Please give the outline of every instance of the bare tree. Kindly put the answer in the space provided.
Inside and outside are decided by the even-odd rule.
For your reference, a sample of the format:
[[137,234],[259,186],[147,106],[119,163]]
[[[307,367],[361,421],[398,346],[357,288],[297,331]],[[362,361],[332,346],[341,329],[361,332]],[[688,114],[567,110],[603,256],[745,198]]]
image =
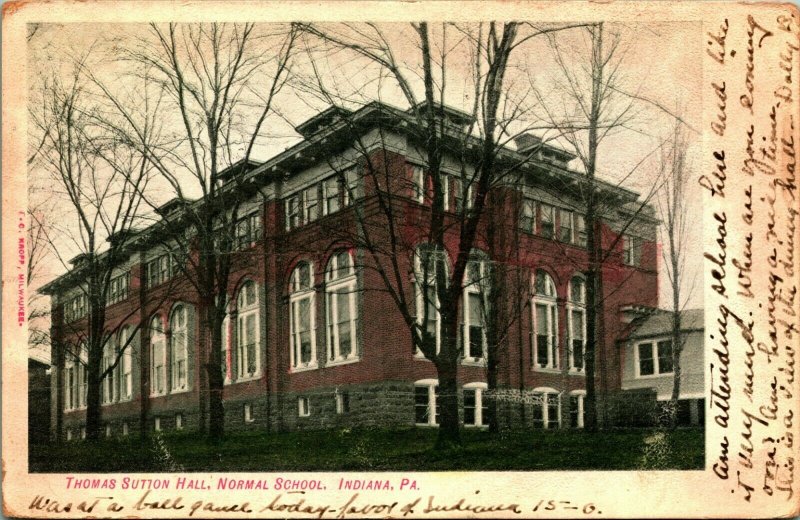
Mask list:
[[[605,389],[606,365],[604,340],[606,299],[610,296],[604,288],[602,272],[610,259],[617,257],[625,233],[641,219],[653,220],[649,206],[661,184],[660,176],[654,175],[646,192],[640,198],[631,192],[625,193],[617,187],[629,180],[651,157],[670,141],[661,141],[651,150],[646,152],[631,169],[615,179],[616,186],[599,178],[600,150],[607,137],[626,130],[636,131],[635,123],[646,104],[679,119],[661,105],[649,99],[645,93],[626,91],[623,79],[625,49],[621,46],[623,41],[619,32],[607,30],[603,21],[579,29],[588,42],[587,54],[570,57],[566,55],[569,45],[560,45],[556,35],[549,35],[550,46],[560,75],[555,94],[561,98],[561,103],[546,103],[541,90],[535,92],[544,116],[575,152],[583,168],[584,179],[580,193],[581,204],[585,209],[586,246],[589,261],[585,269],[586,331],[584,360],[586,377],[585,424],[587,430],[594,431],[598,426],[597,376],[600,376],[601,389]],[[606,240],[603,228],[614,220],[615,234],[610,240]],[[624,287],[623,282],[614,291]]]
[[[379,152],[374,152],[374,142],[364,142],[357,124],[344,110],[342,117],[352,128],[351,135],[362,158],[365,184],[374,188],[362,211],[356,211],[358,234],[351,239],[367,253],[368,268],[377,271],[382,282],[379,290],[388,292],[410,332],[412,349],[434,363],[438,374],[440,422],[438,448],[460,444],[457,377],[465,346],[458,340],[464,288],[477,282],[467,268],[482,261],[475,257],[475,248],[487,245],[481,242],[482,222],[492,189],[514,179],[525,160],[501,158],[506,144],[514,135],[509,126],[519,118],[519,101],[508,95],[508,75],[519,46],[533,37],[563,29],[566,25],[534,26],[520,22],[431,26],[425,22],[412,24],[402,36],[415,52],[412,64],[399,59],[392,41],[401,38],[396,31],[389,35],[376,24],[297,25],[324,45],[320,57],[313,58],[315,46],[310,44],[317,93],[329,104],[365,96],[368,85],[355,86],[355,96],[338,94],[319,70],[335,48],[378,67],[377,80],[383,89],[388,83],[397,89],[410,110],[403,112],[381,107],[414,131],[408,145],[424,165],[409,182],[410,172],[397,171],[384,140],[391,127],[378,128]],[[450,81],[467,83],[473,105],[467,113],[446,108]],[[426,205],[415,221],[416,239],[408,240],[398,220],[409,197]],[[411,269],[416,286],[410,288],[405,281]],[[466,78],[462,76],[464,60],[470,63]],[[498,331],[492,334],[492,344],[500,340]],[[452,263],[446,261],[448,251],[453,256]]]
[[[47,242],[52,253],[66,268],[70,263],[86,274],[85,282],[78,284],[79,295],[86,303],[86,321],[73,331],[86,346],[86,357],[76,356],[86,367],[86,427],[88,440],[97,440],[101,429],[100,385],[109,372],[101,368],[102,357],[109,335],[106,310],[112,275],[120,260],[125,241],[120,239],[130,232],[138,214],[141,198],[139,194],[148,181],[147,161],[138,153],[120,142],[98,125],[94,115],[98,109],[91,101],[91,96],[81,78],[80,69],[86,63],[84,58],[65,81],[54,75],[39,82],[40,105],[30,109],[35,136],[30,140],[40,147],[31,154],[32,165],[45,171],[54,185],[52,192],[64,197],[69,212],[48,217],[36,216],[34,228],[43,242]],[[57,345],[56,365],[60,369],[64,356],[77,354],[65,352],[66,345]],[[71,262],[62,256],[68,250],[80,252]],[[53,223],[51,230],[42,225],[46,217]]]
[[687,158],[688,145],[687,130],[680,122],[676,120],[670,140],[672,145],[663,149],[659,161],[660,173],[664,180],[658,206],[662,221],[662,234],[669,247],[662,249],[665,271],[671,292],[671,324],[673,384],[669,410],[669,426],[674,429],[677,425],[677,410],[681,381],[681,356],[685,343],[685,338],[682,332],[681,315],[691,292],[691,287],[687,294],[682,294],[682,290],[687,281],[685,273],[687,230],[687,192],[690,173]]
[[[213,23],[209,24],[151,24],[147,35],[129,46],[120,48],[118,58],[131,67],[133,76],[147,76],[155,83],[158,96],[164,100],[159,114],[163,121],[175,122],[166,138],[158,142],[148,142],[146,131],[133,117],[136,107],[122,99],[118,91],[98,76],[92,76],[118,117],[114,128],[144,155],[158,172],[166,191],[171,191],[180,206],[179,218],[159,222],[169,246],[179,257],[178,267],[197,297],[201,324],[197,355],[203,368],[200,378],[200,427],[214,443],[224,435],[223,379],[221,369],[222,324],[226,316],[232,253],[236,250],[236,239],[230,231],[239,222],[241,205],[255,194],[253,185],[244,185],[246,175],[252,168],[251,155],[263,133],[265,121],[276,112],[274,102],[286,83],[294,50],[295,32],[288,27]],[[162,203],[148,193],[144,199],[155,209]],[[192,203],[192,194],[200,198]]]

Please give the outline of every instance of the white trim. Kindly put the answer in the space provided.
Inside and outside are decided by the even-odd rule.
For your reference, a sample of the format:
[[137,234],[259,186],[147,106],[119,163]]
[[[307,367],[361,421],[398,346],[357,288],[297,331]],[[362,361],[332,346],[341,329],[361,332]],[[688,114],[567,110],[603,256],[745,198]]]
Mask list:
[[[318,368],[316,345],[316,306],[314,284],[314,271],[312,262],[305,262],[309,269],[308,287],[302,288],[302,282],[299,278],[300,268],[303,264],[299,263],[294,269],[291,276],[291,293],[289,299],[290,351],[291,371],[296,372]],[[300,319],[300,304],[308,300],[309,312],[309,329],[302,331],[309,333],[310,345],[310,358],[308,362],[301,362],[302,355],[301,331],[296,330]]]
[[[660,372],[658,353],[658,343],[668,341],[671,343],[671,337],[659,336],[633,342],[634,358],[634,369],[635,379],[640,379],[644,380],[651,379],[656,379],[666,377],[671,377],[674,373],[674,366],[672,371],[666,372]],[[640,360],[639,345],[651,344],[651,350],[653,357],[653,374],[642,375],[640,369]]]
[[[359,360],[358,330],[358,308],[356,300],[357,283],[353,256],[350,251],[339,251],[331,255],[326,272],[325,302],[326,306],[326,367],[355,362]],[[340,332],[338,318],[339,295],[346,295],[349,320],[350,338],[350,351],[345,357],[341,353]],[[341,273],[342,267],[338,263],[341,253],[346,253],[349,264],[345,267],[346,273]]]
[[[484,391],[488,389],[487,383],[481,382],[473,382],[462,385],[462,400],[464,396],[463,391],[475,391],[474,416],[474,423],[468,423],[464,422],[464,426],[468,428],[482,428],[488,426],[483,418],[483,401]],[[466,414],[466,407],[462,402],[462,406],[464,409],[464,414]]]
[[310,404],[310,399],[306,396],[299,396],[297,401],[298,405],[298,417],[308,417],[311,415]]
[[[237,294],[236,344],[237,382],[257,379],[261,376],[260,353],[260,308],[259,287],[254,281],[248,279],[241,285]],[[252,318],[254,322],[253,328],[254,338],[244,338],[248,318]],[[252,373],[245,370],[250,363],[247,348],[251,345],[253,345],[254,361],[254,369]],[[254,298],[252,302],[248,302],[246,289],[252,286]]]
[[[531,391],[535,394],[539,394],[543,395],[541,404],[542,410],[542,421],[543,429],[557,429],[562,427],[561,418],[561,395],[562,393],[550,387],[538,387]],[[557,417],[555,421],[555,426],[550,426],[552,421],[549,416],[549,404],[550,396],[553,396],[556,400],[558,406],[557,411]]]
[[[414,382],[414,409],[415,425],[420,426],[439,427],[438,423],[436,420],[437,402],[436,395],[436,389],[438,386],[438,380],[434,379],[425,379]],[[427,409],[427,422],[425,423],[416,422],[416,408],[417,410],[416,395],[416,388],[426,388],[428,396]]]
[[[170,314],[169,325],[170,329],[169,340],[169,356],[170,376],[169,393],[178,393],[188,391],[189,368],[188,349],[188,328],[189,314],[187,306],[181,303],[175,305],[175,306]],[[184,367],[183,381],[179,380],[179,363],[182,359]],[[182,314],[182,324],[178,322]]]

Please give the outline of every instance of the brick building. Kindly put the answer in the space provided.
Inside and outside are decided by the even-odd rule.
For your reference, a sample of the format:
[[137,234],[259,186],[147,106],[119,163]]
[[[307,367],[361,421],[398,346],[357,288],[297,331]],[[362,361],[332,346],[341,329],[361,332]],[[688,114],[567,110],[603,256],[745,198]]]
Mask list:
[[[221,175],[241,200],[235,229],[220,231],[235,234],[232,277],[227,297],[230,311],[223,330],[226,428],[257,428],[270,431],[353,426],[436,426],[437,374],[433,364],[413,350],[410,332],[377,267],[392,254],[403,280],[396,280],[398,292],[418,308],[413,319],[422,320],[420,250],[426,242],[424,222],[430,206],[430,183],[413,118],[406,112],[377,102],[353,111],[332,107],[295,128],[304,140],[265,162],[238,163]],[[575,157],[528,134],[499,153],[496,167],[508,172],[489,194],[463,296],[460,337],[464,355],[459,370],[461,416],[465,426],[485,426],[488,354],[496,356],[498,423],[511,427],[581,427],[583,422],[585,313],[582,271],[586,266],[585,233],[580,201],[585,178],[567,165]],[[124,236],[126,260],[115,267],[107,308],[108,330],[119,330],[110,341],[105,365],[114,363],[116,345],[131,343],[102,387],[102,414],[108,435],[125,435],[142,428],[167,430],[197,427],[207,390],[202,360],[208,357],[207,337],[198,319],[197,299],[158,225]],[[601,396],[621,390],[621,359],[616,344],[625,327],[620,308],[657,305],[656,224],[651,207],[637,211],[637,194],[614,185],[599,183],[605,206],[600,240],[610,255],[602,270],[604,309],[597,381]],[[83,434],[86,371],[72,356],[80,356],[80,332],[85,325],[86,301],[80,288],[82,259],[76,258],[73,270],[43,288],[52,297],[53,327],[52,425],[54,434],[74,438]],[[448,237],[458,237],[458,214],[471,209],[470,156],[478,141],[464,133],[470,116],[445,108],[446,147],[442,166]],[[179,222],[182,210],[203,201],[172,200],[159,209],[160,218]],[[486,318],[504,313],[502,339],[490,347],[486,336]],[[504,284],[495,301],[487,302],[485,281]],[[424,323],[437,335],[438,321],[435,308]],[[374,247],[364,248],[366,234]]]

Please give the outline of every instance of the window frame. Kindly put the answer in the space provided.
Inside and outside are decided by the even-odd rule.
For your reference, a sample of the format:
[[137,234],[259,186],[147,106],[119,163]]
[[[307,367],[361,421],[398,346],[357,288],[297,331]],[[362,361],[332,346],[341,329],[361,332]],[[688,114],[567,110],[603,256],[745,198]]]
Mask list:
[[[316,337],[316,292],[314,284],[314,274],[313,263],[309,261],[301,261],[295,266],[290,277],[289,312],[290,342],[290,354],[291,372],[297,372],[318,368]],[[300,311],[301,305],[304,301],[308,301],[309,313],[309,329],[301,331],[297,329],[300,318]],[[302,361],[302,341],[301,336],[306,331],[310,337],[310,359],[307,363]],[[301,269],[304,265],[308,265],[308,280],[304,281],[300,280]]]
[[310,417],[311,413],[310,404],[310,400],[308,396],[298,396],[298,417]]
[[349,392],[340,390],[341,389],[337,388],[334,395],[335,399],[335,409],[337,415],[344,415],[350,413],[350,405]]
[[[167,353],[166,336],[160,316],[156,315],[149,321],[150,329],[149,339],[150,367],[150,397],[162,396],[167,394],[166,367],[167,369]],[[161,364],[156,366],[156,347],[159,342],[162,354],[160,357]],[[159,367],[162,371],[162,388],[159,390],[157,386]]]
[[[438,414],[438,380],[432,379],[418,380],[414,384],[414,394],[415,412],[414,410],[415,425],[425,427],[439,427]],[[417,406],[416,397],[418,388],[425,388],[427,395],[426,411],[427,417],[427,422],[417,422]]]
[[[436,269],[437,262],[443,262],[446,282],[449,269],[449,259],[445,250],[438,251],[431,248],[429,251],[425,251],[430,245],[424,244],[416,248],[414,254],[414,284],[416,311],[416,319],[421,331],[425,332],[423,328],[426,324],[429,309],[428,305],[433,305],[433,312],[435,319],[435,333],[436,353],[440,353],[442,336],[441,329],[441,308],[439,300]],[[426,273],[422,266],[423,255],[434,255],[433,269],[428,268]],[[421,349],[417,348],[413,357],[420,359],[426,359]],[[424,295],[431,290],[434,292],[432,300]]]
[[[465,428],[488,428],[489,424],[485,422],[484,411],[489,409],[484,400],[484,394],[488,389],[487,383],[479,382],[474,382],[463,385],[462,390],[462,399],[463,423]],[[466,401],[465,396],[468,391],[475,391],[474,414],[474,420],[471,424],[466,422]]]
[[[558,207],[556,212],[558,220],[558,225],[557,240],[563,243],[570,244],[575,244],[575,237],[573,211],[560,207]],[[569,234],[566,240],[563,238],[562,233],[566,230]],[[568,221],[565,227],[564,219]]]
[[[537,201],[536,206],[538,215],[536,235],[549,240],[554,240],[557,238],[556,217],[556,207],[552,205]],[[549,214],[548,223],[551,228],[548,235],[545,231],[545,214]]]
[[130,292],[130,271],[127,271],[110,279],[106,299],[106,306],[108,306],[127,300]]
[[[541,269],[537,269],[534,273],[533,283],[534,287],[531,309],[532,337],[532,367],[538,371],[556,371],[560,369],[560,359],[558,325],[558,314],[557,291],[555,282],[550,274]],[[544,366],[539,363],[539,326],[537,312],[540,307],[545,307],[547,332],[547,362]],[[544,295],[537,290],[537,278],[540,273],[544,276],[545,288]],[[548,294],[548,287],[552,290],[552,294]]]
[[[534,428],[540,428],[536,425],[538,421],[535,416],[537,405],[541,406],[541,429],[559,429],[562,427],[561,416],[561,392],[553,388],[547,387],[539,387],[534,389],[532,393],[540,402],[534,402],[533,414]],[[554,422],[550,417],[550,410],[551,398],[557,404],[556,411],[557,418]]]
[[[581,429],[585,427],[585,402],[586,390],[573,390],[568,394],[570,401],[569,405],[570,421],[570,427]],[[577,399],[576,421],[576,425],[572,426],[572,399]]]
[[119,330],[117,344],[119,349],[124,349],[121,356],[120,363],[121,367],[120,374],[120,387],[119,400],[120,402],[133,400],[133,371],[132,367],[133,357],[132,352],[134,341],[130,336],[130,327],[124,326]]
[[420,204],[424,204],[428,190],[426,181],[428,176],[423,166],[412,164],[412,199]]
[[[101,381],[101,405],[107,405],[115,403],[119,401],[120,391],[120,368],[121,358],[120,361]],[[107,370],[114,363],[119,352],[118,338],[115,335],[106,337],[103,348],[101,366],[101,374]]]
[[[260,327],[260,301],[259,286],[252,280],[248,279],[242,283],[237,292],[236,301],[237,308],[236,317],[236,382],[247,381],[259,378],[261,374],[260,338],[261,334]],[[245,343],[245,334],[249,318],[254,320],[253,328],[254,338],[246,338],[249,342]],[[253,364],[254,368],[253,373],[246,369],[250,364],[250,351],[251,346],[255,360]],[[248,301],[248,287],[252,287],[253,301]]]
[[[357,278],[353,252],[349,250],[341,250],[333,253],[330,258],[325,273],[326,339],[326,365],[330,366],[358,361],[360,357],[358,331],[360,322],[358,313],[357,290]],[[348,306],[350,337],[350,352],[343,356],[341,350],[340,325],[346,322],[338,322],[340,294],[345,294]],[[342,255],[346,255],[348,263],[344,274],[340,262]]]
[[[188,324],[189,318],[189,314],[187,306],[181,303],[176,305],[170,314],[168,344],[169,342],[169,354],[168,358],[170,371],[170,375],[168,389],[168,393],[172,394],[185,392],[189,390],[189,367],[188,342],[189,328]],[[181,361],[184,366],[182,381],[180,377]]]
[[[488,341],[486,327],[486,320],[488,305],[486,300],[488,277],[488,262],[481,256],[477,256],[468,261],[465,274],[466,278],[462,295],[462,314],[463,318],[462,333],[462,350],[463,360],[468,363],[480,364],[485,363],[488,357]],[[481,353],[479,357],[471,356],[470,348],[472,343],[471,297],[477,296],[481,304],[480,312],[481,344]],[[478,267],[478,279],[474,280],[470,278],[471,269],[476,263]]]
[[[566,305],[567,321],[567,344],[569,351],[569,368],[570,372],[581,374],[585,374],[585,352],[587,339],[586,318],[586,281],[581,275],[576,275],[571,278],[568,289],[568,300]],[[578,367],[575,362],[575,342],[573,321],[576,313],[580,315],[582,324],[581,351],[582,366]],[[582,287],[580,296],[577,301],[574,297],[574,285],[577,280],[581,281]]]
[[[642,339],[634,342],[634,353],[635,375],[635,379],[648,379],[653,378],[666,377],[674,375],[674,364],[669,371],[661,371],[659,352],[659,344],[670,344],[670,359],[672,356],[673,350],[671,338],[661,336],[652,338]],[[653,374],[641,374],[641,360],[642,362],[640,347],[650,344],[651,359],[653,364]]]
[[635,252],[636,242],[636,238],[633,236],[628,234],[624,234],[622,238],[622,255],[623,265],[635,267],[637,265]]

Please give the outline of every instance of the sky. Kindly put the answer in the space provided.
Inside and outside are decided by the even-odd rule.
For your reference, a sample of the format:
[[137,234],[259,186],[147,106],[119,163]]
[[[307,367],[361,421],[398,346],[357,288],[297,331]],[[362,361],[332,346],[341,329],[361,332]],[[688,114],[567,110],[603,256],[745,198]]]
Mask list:
[[[685,123],[691,144],[698,143],[701,113],[701,69],[699,23],[605,24],[606,46],[618,39],[616,51],[620,89],[638,98],[630,107],[630,118],[603,141],[599,153],[598,172],[601,177],[642,193],[653,186],[658,150],[675,121],[671,114],[678,114]],[[397,83],[385,70],[348,50],[334,50],[310,39],[300,40],[290,80],[276,98],[275,112],[267,119],[253,152],[253,158],[266,160],[302,139],[292,128],[328,106],[316,87],[315,74],[322,79],[326,88],[339,94],[338,102],[354,107],[376,98],[404,108],[408,105]],[[137,87],[129,63],[118,59],[120,48],[131,48],[137,42],[151,43],[148,27],[141,24],[39,24],[28,41],[28,87],[32,101],[44,78],[69,78],[75,57],[85,56],[94,76],[123,95],[135,95]],[[509,106],[525,107],[524,115],[512,130],[547,127],[547,113],[570,112],[572,104],[562,87],[565,77],[554,56],[560,54],[576,77],[583,72],[589,43],[586,29],[580,27],[558,32],[554,38],[536,35],[516,48],[506,79]],[[478,27],[431,24],[431,43],[435,53],[446,48],[445,100],[447,104],[470,112],[474,100],[472,87],[473,67],[466,43]],[[408,24],[384,23],[374,26],[381,32],[418,100],[423,97],[418,41],[415,32]],[[693,285],[687,308],[702,306],[700,228],[690,229],[685,293]],[[262,59],[267,72],[275,65],[276,45],[285,26],[260,24],[253,59]],[[359,25],[356,29],[339,25],[323,25],[323,29],[354,42],[372,43],[376,29]],[[690,190],[686,202],[690,222],[700,222],[699,190]],[[53,186],[40,167],[29,171],[29,184]],[[255,76],[257,86],[242,95],[254,101],[269,77]],[[64,272],[65,268],[53,257],[46,280]],[[241,118],[242,128],[252,127],[255,102]],[[668,287],[661,275],[660,306],[668,305]],[[699,146],[689,146],[689,167],[700,164],[697,154]],[[64,240],[60,245],[64,258],[71,258],[74,247]],[[519,34],[521,38],[542,27],[523,24]],[[609,109],[627,106],[628,98],[618,96],[622,101]],[[153,202],[165,202],[171,195],[163,189],[162,200],[155,198]],[[536,130],[547,138],[556,136],[552,131]],[[167,118],[166,133],[177,121]],[[558,145],[568,147],[564,139],[555,139]],[[46,197],[60,197],[50,189]],[[543,100],[548,106],[544,110],[537,100]],[[443,76],[436,72],[440,85]]]

